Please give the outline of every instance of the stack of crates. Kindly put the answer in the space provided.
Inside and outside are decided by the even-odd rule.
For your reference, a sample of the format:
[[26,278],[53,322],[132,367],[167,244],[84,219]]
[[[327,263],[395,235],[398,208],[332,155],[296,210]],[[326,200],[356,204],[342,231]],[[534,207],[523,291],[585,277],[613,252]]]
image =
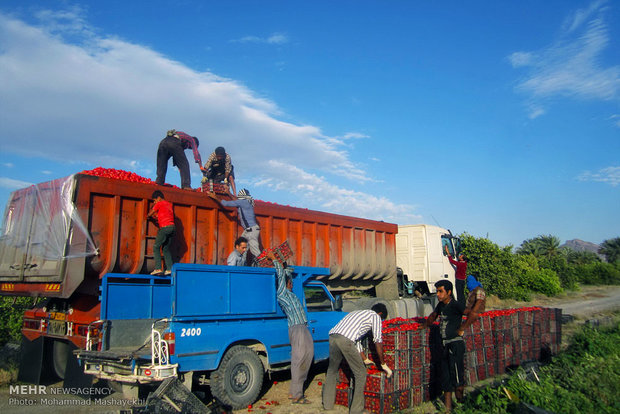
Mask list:
[[[383,345],[385,362],[394,373],[389,379],[384,372],[378,369],[378,358],[365,340],[365,351],[377,366],[368,369],[364,393],[365,399],[365,409],[373,413],[393,413],[421,403],[439,395],[439,373],[442,351],[442,343],[437,323],[428,329],[421,329],[424,318],[403,319],[399,318],[383,322]],[[466,348],[465,365],[466,384],[472,385],[479,381],[505,373],[506,368],[541,356],[540,349],[547,346],[553,354],[558,353],[561,336],[561,309],[524,308],[485,312],[463,333]],[[339,372],[339,379],[336,389],[336,404],[348,406],[352,397],[352,374],[344,362]]]

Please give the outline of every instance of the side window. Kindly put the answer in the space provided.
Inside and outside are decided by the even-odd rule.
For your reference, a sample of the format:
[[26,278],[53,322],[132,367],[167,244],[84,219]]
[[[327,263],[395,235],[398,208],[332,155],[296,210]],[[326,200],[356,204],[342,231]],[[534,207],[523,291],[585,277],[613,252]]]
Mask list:
[[332,306],[331,301],[322,287],[318,286],[305,286],[304,291],[307,309],[309,312],[324,311],[332,311]]
[[451,238],[446,236],[442,236],[441,238],[442,242],[442,251],[445,256],[445,246],[447,246],[449,251],[452,257],[453,256],[454,258],[455,254],[454,249],[451,240]]

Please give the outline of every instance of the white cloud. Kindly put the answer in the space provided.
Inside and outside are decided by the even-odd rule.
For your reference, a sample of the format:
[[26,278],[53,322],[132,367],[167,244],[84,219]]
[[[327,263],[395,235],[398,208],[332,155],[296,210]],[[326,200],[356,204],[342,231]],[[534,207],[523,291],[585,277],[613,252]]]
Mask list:
[[513,67],[517,67],[526,66],[530,65],[533,59],[533,57],[532,53],[526,52],[514,52],[508,57]]
[[414,206],[393,203],[384,197],[379,197],[359,191],[347,189],[330,183],[324,178],[308,172],[296,166],[285,162],[272,160],[268,162],[270,169],[280,172],[277,176],[265,177],[258,177],[253,185],[257,187],[267,187],[273,190],[289,191],[308,202],[316,202],[326,210],[331,212],[406,224],[420,221],[421,217],[413,214]]
[[280,33],[274,33],[269,36],[265,37],[253,36],[245,36],[238,39],[234,39],[229,42],[236,43],[251,43],[274,44],[278,44],[276,45],[284,44],[289,42],[288,36],[284,34]]
[[0,187],[3,188],[11,190],[15,190],[19,189],[33,185],[34,184],[29,182],[18,180],[13,179],[6,177],[0,177]]
[[348,132],[350,133],[346,133],[343,137],[343,139],[347,140],[350,139],[360,139],[369,138],[371,137],[365,134],[354,132]]
[[530,119],[534,119],[542,115],[546,112],[541,106],[537,105],[532,105],[528,108],[529,112],[528,116]]
[[[411,207],[395,205],[388,200],[328,184],[331,179],[343,178],[355,186],[373,180],[372,171],[352,160],[343,142],[367,137],[363,134],[351,132],[339,137],[325,135],[318,126],[294,124],[277,119],[282,114],[275,103],[258,95],[238,82],[221,77],[211,72],[197,72],[149,48],[114,38],[97,35],[77,13],[73,25],[70,14],[45,13],[46,23],[38,28],[0,13],[0,95],[0,121],[4,132],[0,138],[3,151],[95,166],[129,169],[153,178],[157,145],[168,129],[182,130],[199,137],[204,160],[216,146],[223,145],[233,158],[237,179],[269,183],[271,188],[298,191],[308,185],[327,190],[333,196],[323,200],[326,207],[343,208],[351,215],[361,214],[369,218],[383,217],[382,206],[393,216],[410,214]],[[301,174],[288,177],[284,188],[279,165],[294,166]],[[273,43],[282,42],[286,39],[275,35],[268,40]],[[192,163],[193,182],[196,183],[197,167]],[[20,135],[19,143],[9,138]],[[356,208],[346,207],[350,199]],[[342,206],[332,200],[343,200]],[[169,168],[169,175],[177,172]]]
[[612,166],[601,169],[597,172],[586,171],[577,178],[581,181],[590,181],[606,183],[614,187],[620,186],[620,166]]
[[601,56],[609,43],[609,35],[605,20],[607,8],[604,1],[595,1],[587,9],[579,10],[567,18],[558,39],[547,48],[534,52],[515,52],[508,57],[514,68],[527,67],[530,71],[517,86],[517,90],[528,95],[540,107],[548,98],[561,97],[601,100],[618,100],[620,96],[620,66],[604,66],[601,62]]
[[3,163],[1,164],[7,168],[13,168],[14,166],[14,164],[10,162],[5,162],[7,163]]

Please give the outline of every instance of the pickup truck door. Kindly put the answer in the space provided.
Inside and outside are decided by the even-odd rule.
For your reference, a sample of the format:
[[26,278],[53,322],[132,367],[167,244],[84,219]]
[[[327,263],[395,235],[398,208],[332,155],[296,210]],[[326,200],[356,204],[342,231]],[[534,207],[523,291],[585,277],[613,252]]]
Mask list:
[[304,286],[304,296],[307,309],[308,321],[308,326],[313,338],[314,344],[314,357],[315,361],[326,359],[329,357],[329,331],[344,317],[345,313],[340,311],[334,311],[332,307],[332,298],[322,283],[309,283]]

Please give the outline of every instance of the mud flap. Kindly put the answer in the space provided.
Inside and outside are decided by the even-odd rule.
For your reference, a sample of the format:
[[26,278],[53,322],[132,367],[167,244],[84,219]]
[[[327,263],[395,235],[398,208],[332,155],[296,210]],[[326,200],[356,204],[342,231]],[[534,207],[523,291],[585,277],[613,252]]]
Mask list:
[[81,366],[77,357],[72,351],[79,349],[73,343],[69,343],[67,359],[67,363],[63,385],[66,388],[89,388],[93,383],[93,376],[84,373],[83,367]]
[[18,375],[17,380],[20,382],[29,383],[38,385],[49,380],[51,375],[48,365],[44,360],[44,357],[47,353],[45,348],[46,342],[44,336],[31,341],[23,335],[20,348],[20,355]]

